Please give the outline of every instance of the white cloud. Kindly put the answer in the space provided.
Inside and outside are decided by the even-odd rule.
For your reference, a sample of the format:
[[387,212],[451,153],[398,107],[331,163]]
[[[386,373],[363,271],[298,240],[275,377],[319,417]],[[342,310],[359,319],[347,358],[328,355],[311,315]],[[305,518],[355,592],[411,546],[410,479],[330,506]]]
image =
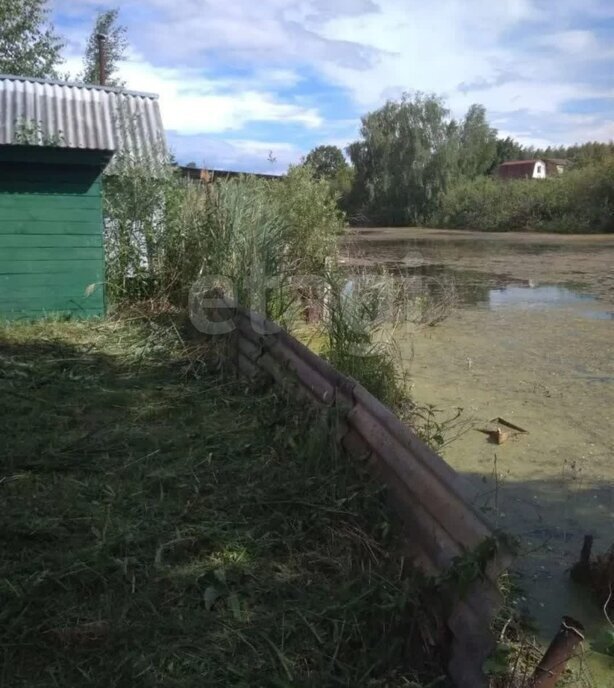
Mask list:
[[199,166],[225,170],[248,171],[276,174],[282,174],[289,165],[299,163],[303,153],[291,143],[275,141],[263,141],[198,135],[188,136],[170,132],[169,137],[170,147],[180,163],[194,162]]
[[[249,124],[258,122],[299,124],[311,129],[321,126],[322,118],[316,109],[281,100],[272,93],[251,88],[243,81],[203,76],[202,72],[194,68],[183,68],[155,67],[134,53],[121,65],[121,75],[129,88],[140,91],[155,93],[160,96],[160,105],[164,124],[167,129],[180,131],[185,134],[204,133],[218,133],[241,130]],[[273,81],[288,81],[291,77],[291,72],[277,70],[273,75]],[[67,60],[66,67],[75,74],[81,67],[77,57]],[[261,78],[267,78],[266,71]]]
[[539,147],[556,146],[562,143],[570,144],[594,140],[603,141],[614,140],[614,121],[601,119],[593,115],[569,114],[560,114],[554,119],[549,115],[530,113],[516,113],[515,117],[504,118],[499,130],[502,136],[511,136],[524,145]]
[[535,0],[536,4],[539,6],[543,13],[551,22],[556,21],[565,21],[577,15],[581,15],[583,20],[600,19],[605,19],[614,17],[614,4],[609,0],[556,0],[555,6],[552,0]]
[[254,122],[297,123],[309,128],[318,128],[322,123],[322,119],[317,110],[282,101],[276,98],[274,94],[252,89],[233,88],[229,82],[202,77],[196,70],[164,68],[155,68],[143,61],[131,61],[122,67],[122,74],[128,83],[141,89],[159,94],[163,120],[167,128],[178,130],[186,134],[237,131]]
[[[564,143],[611,136],[612,113],[582,121],[561,114],[567,101],[611,96],[613,85],[595,74],[606,72],[614,53],[600,33],[601,20],[614,16],[613,0],[458,0],[259,0],[124,0],[121,13],[136,51],[121,71],[131,87],[160,93],[165,126],[184,135],[221,134],[232,155],[242,152],[239,142],[228,143],[229,132],[252,144],[247,154],[258,157],[250,127],[255,123],[267,123],[268,140],[284,139],[283,124],[299,125],[315,143],[345,140],[348,125],[334,132],[332,123],[376,107],[405,90],[420,90],[444,95],[457,117],[473,102],[483,103],[502,130],[516,136]],[[80,19],[91,24],[91,13],[98,0],[55,0],[56,5],[77,27]],[[336,111],[331,118],[332,106],[312,94],[320,92],[322,83],[336,88]]]
[[595,35],[591,31],[583,30],[569,30],[545,35],[537,42],[545,47],[549,47],[564,52],[579,54],[585,53],[588,50],[593,51],[598,45]]
[[267,84],[268,86],[283,87],[294,87],[304,80],[302,76],[295,70],[280,68],[274,68],[272,69],[262,69],[256,70],[250,78],[252,82]]
[[[542,134],[555,131],[561,143],[580,141],[579,134],[592,139],[608,136],[612,128],[598,119],[580,130],[559,112],[568,101],[612,96],[612,87],[590,84],[592,60],[606,64],[612,57],[612,49],[601,44],[590,30],[567,30],[544,34],[542,22],[565,25],[568,14],[582,8],[582,3],[577,0],[558,9],[533,0],[441,0],[409,7],[398,0],[377,0],[382,12],[368,17],[344,17],[328,21],[324,34],[332,40],[352,39],[377,51],[379,58],[370,67],[360,69],[329,63],[322,67],[329,78],[348,90],[363,109],[377,107],[385,98],[398,96],[403,90],[418,90],[443,94],[455,115],[459,116],[474,102],[483,103],[492,115],[524,109],[542,130]],[[605,4],[589,0],[590,10],[594,13],[606,10]],[[515,135],[523,136],[520,127]]]
[[[350,90],[354,98],[364,107],[376,106],[385,94],[409,90],[433,91],[448,96],[453,109],[477,101],[496,109],[515,109],[519,100],[531,104],[545,103],[548,110],[556,109],[565,98],[595,96],[601,92],[570,81],[565,71],[568,60],[528,51],[526,46],[505,46],[504,39],[506,32],[518,27],[520,21],[537,20],[544,15],[542,10],[528,0],[501,0],[496,3],[484,0],[443,0],[410,8],[397,0],[380,0],[381,12],[367,20],[363,18],[339,18],[328,23],[325,30],[328,37],[338,40],[351,37],[379,52],[380,58],[368,69],[354,69],[333,64],[324,65],[324,69],[330,78]],[[580,50],[592,44],[594,37],[587,31],[553,33],[543,43]],[[466,83],[482,84],[483,88],[472,88],[470,98],[459,92],[459,86]],[[507,83],[499,83],[502,73],[516,77],[506,79]]]
[[[227,64],[263,64],[285,66],[289,60],[296,64],[311,64],[319,60],[330,60],[353,64],[366,57],[364,48],[351,41],[331,41],[321,36],[319,30],[322,23],[332,16],[359,14],[374,7],[372,0],[337,0],[333,3],[322,0],[231,0],[146,0],[123,0],[122,14],[139,50],[156,57],[159,63],[205,66],[221,61]],[[55,0],[56,9],[73,17],[91,15],[91,1]],[[131,24],[130,16],[138,16],[138,23]]]
[[576,85],[559,82],[553,82],[545,83],[539,80],[516,80],[491,88],[464,95],[456,94],[449,99],[451,104],[458,112],[466,110],[471,103],[480,102],[493,114],[498,112],[513,111],[523,109],[533,112],[552,115],[558,113],[562,104],[579,97],[588,98],[608,97],[614,94],[614,89],[584,88],[580,91]]

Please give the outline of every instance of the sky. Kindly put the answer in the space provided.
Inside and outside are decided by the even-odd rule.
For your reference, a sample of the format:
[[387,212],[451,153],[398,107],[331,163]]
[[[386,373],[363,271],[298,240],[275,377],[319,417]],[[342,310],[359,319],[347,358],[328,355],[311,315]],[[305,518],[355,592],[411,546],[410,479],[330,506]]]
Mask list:
[[51,0],[55,28],[66,37],[65,68],[75,75],[79,70],[83,49],[97,10],[119,5],[121,22],[127,27],[131,50],[120,71],[129,89],[158,93],[169,144],[180,162],[211,168],[281,173],[317,145],[332,144],[344,147],[359,136],[360,116],[407,92],[422,91],[443,96],[454,117],[461,117],[472,103],[484,104],[493,127],[527,145],[545,146],[614,138],[614,0],[127,0],[109,5],[93,0]]

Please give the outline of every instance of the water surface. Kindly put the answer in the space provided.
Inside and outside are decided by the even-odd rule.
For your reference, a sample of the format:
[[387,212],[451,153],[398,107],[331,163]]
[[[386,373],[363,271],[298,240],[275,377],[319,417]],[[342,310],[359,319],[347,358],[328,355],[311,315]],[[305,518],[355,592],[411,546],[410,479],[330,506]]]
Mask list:
[[[495,524],[520,538],[522,554],[516,566],[526,593],[525,607],[537,620],[541,640],[548,643],[564,614],[575,616],[588,627],[592,642],[608,627],[598,603],[570,583],[568,569],[577,560],[585,532],[595,535],[595,551],[604,551],[614,543],[614,237],[576,237],[545,235],[500,235],[429,230],[366,230],[353,233],[342,246],[348,269],[376,269],[382,266],[432,295],[454,286],[456,302],[447,319],[437,326],[419,329],[408,326],[397,331],[397,339],[411,375],[414,396],[418,402],[436,404],[443,418],[462,406],[464,421],[461,436],[444,449],[444,457],[473,484],[476,504]],[[497,415],[529,430],[501,445],[493,445],[477,430]],[[587,665],[597,687],[614,685],[614,661],[593,653]]]

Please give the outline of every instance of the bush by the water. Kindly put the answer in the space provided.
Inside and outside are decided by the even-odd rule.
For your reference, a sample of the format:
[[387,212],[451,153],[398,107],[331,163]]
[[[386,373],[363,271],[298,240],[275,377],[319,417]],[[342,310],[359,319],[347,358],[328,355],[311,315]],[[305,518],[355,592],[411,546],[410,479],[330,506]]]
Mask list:
[[434,219],[435,225],[452,228],[491,231],[537,230],[575,233],[614,232],[614,156],[605,160],[567,172],[559,177],[543,180],[521,180],[503,181],[489,177],[481,177],[455,185],[442,196],[439,210]]

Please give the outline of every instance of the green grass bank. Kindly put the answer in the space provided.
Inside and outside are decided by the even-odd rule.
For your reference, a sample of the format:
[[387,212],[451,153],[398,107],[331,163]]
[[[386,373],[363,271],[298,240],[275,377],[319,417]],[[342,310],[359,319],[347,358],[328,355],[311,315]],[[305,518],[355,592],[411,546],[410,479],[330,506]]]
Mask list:
[[428,588],[406,564],[398,530],[380,488],[340,454],[329,441],[331,418],[310,417],[305,408],[275,394],[269,387],[251,388],[222,367],[214,352],[186,338],[173,321],[137,317],[86,323],[48,321],[0,327],[1,510],[0,517],[0,687],[113,686],[386,686],[391,688],[426,685],[444,672],[428,646],[432,627]]

